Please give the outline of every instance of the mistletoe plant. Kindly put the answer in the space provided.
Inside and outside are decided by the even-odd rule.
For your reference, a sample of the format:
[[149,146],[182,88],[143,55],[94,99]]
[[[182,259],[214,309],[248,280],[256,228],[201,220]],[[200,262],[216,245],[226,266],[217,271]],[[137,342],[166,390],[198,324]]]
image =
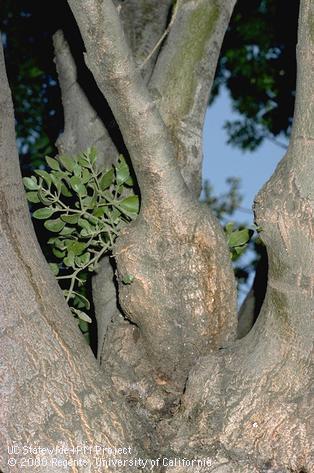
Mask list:
[[258,232],[262,230],[258,228],[251,229],[244,227],[236,229],[234,227],[234,223],[229,221],[224,228],[231,256],[232,261],[236,261],[245,251],[249,242],[254,234],[254,229]]
[[[57,262],[50,263],[51,270],[64,288],[64,295],[83,332],[88,332],[86,325],[92,321],[87,313],[90,309],[90,302],[86,296],[85,286],[88,276],[96,270],[101,257],[110,252],[122,227],[137,216],[139,209],[139,200],[133,189],[134,184],[127,164],[123,156],[119,157],[117,164],[108,169],[100,171],[96,166],[97,154],[96,149],[92,148],[76,156],[61,155],[56,158],[46,157],[48,170],[36,170],[35,175],[22,179],[27,190],[27,200],[33,204],[38,204],[38,208],[33,213],[33,218],[44,221],[44,227],[55,236],[48,239],[48,243]],[[235,261],[244,251],[254,231],[246,228],[234,229],[233,224],[229,223],[224,227],[232,258]],[[126,275],[122,281],[126,284],[132,284],[133,275]]]
[[48,241],[58,262],[50,264],[52,270],[58,280],[67,286],[63,291],[66,299],[75,317],[84,322],[92,322],[86,311],[90,310],[90,303],[83,290],[89,273],[94,272],[102,256],[112,250],[114,242],[122,227],[137,216],[139,209],[139,197],[133,193],[133,182],[127,163],[121,155],[117,164],[108,169],[101,171],[97,169],[96,162],[97,154],[94,148],[76,156],[61,155],[56,158],[46,157],[46,161],[50,170],[36,170],[34,175],[23,179],[27,192],[27,200],[34,204],[40,204],[39,208],[33,212],[33,217],[44,221],[44,227],[54,234]]

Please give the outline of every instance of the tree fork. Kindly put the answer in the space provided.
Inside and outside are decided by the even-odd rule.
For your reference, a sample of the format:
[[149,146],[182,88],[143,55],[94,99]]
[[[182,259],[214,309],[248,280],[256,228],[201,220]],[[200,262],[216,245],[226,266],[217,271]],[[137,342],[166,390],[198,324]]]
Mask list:
[[[156,369],[156,383],[175,384],[178,391],[182,390],[189,370],[199,356],[227,343],[235,337],[236,314],[235,303],[235,285],[225,238],[214,217],[191,196],[182,178],[175,155],[175,147],[155,104],[151,99],[132,58],[116,9],[110,1],[104,2],[91,1],[82,3],[69,1],[71,7],[82,34],[86,49],[86,61],[94,76],[100,89],[105,95],[119,125],[132,160],[141,191],[141,211],[137,221],[126,229],[118,239],[115,252],[118,267],[120,303],[129,318],[139,327],[145,346]],[[131,273],[135,278],[131,285],[123,285],[123,277]]]
[[[313,228],[313,204],[310,199],[313,171],[313,98],[310,88],[313,82],[313,0],[302,0],[301,5],[298,56],[298,87],[292,140],[287,155],[257,199],[256,214],[269,255],[270,279],[265,302],[256,324],[247,336],[233,344],[235,321],[234,300],[228,303],[229,294],[234,299],[233,281],[223,236],[215,220],[199,207],[188,193],[176,163],[177,147],[158,113],[157,104],[152,103],[133,66],[132,81],[107,67],[103,75],[103,61],[111,58],[118,69],[133,65],[129,55],[121,62],[120,23],[107,14],[108,38],[103,37],[102,26],[97,24],[97,7],[103,25],[102,8],[111,8],[111,2],[73,2],[82,23],[91,20],[83,31],[89,62],[105,94],[112,94],[111,105],[125,138],[143,190],[141,216],[126,231],[116,248],[120,279],[131,274],[136,277],[131,285],[119,284],[126,312],[137,324],[134,337],[149,353],[157,385],[181,393],[186,376],[188,380],[179,409],[164,413],[156,433],[145,419],[146,413],[138,418],[100,370],[79,333],[36,242],[23,194],[15,144],[13,112],[4,70],[0,70],[0,95],[2,100],[0,114],[0,175],[4,185],[0,211],[1,290],[3,313],[1,356],[5,363],[4,382],[0,389],[4,440],[1,445],[16,439],[22,443],[33,441],[41,443],[58,441],[70,446],[84,441],[113,445],[133,444],[142,456],[151,457],[155,445],[159,455],[193,458],[206,457],[210,459],[210,466],[195,471],[222,473],[312,472],[310,417],[311,342],[309,325],[312,308]],[[193,324],[193,315],[200,323],[206,300],[210,304],[212,296],[218,305],[207,308],[210,347],[206,345],[201,323]],[[170,342],[179,344],[178,351],[166,352]],[[0,467],[6,472],[7,452],[1,450],[4,460]],[[184,360],[181,372],[175,371],[177,359]],[[186,467],[176,467],[176,473],[185,473]],[[160,267],[162,258],[167,261],[169,268]],[[140,117],[140,108],[144,105],[145,116]],[[182,338],[177,334],[182,323]],[[93,52],[100,51],[93,62]]]
[[[1,337],[0,352],[2,365],[0,394],[1,416],[0,450],[1,468],[7,472],[8,458],[8,448],[14,442],[19,446],[32,444],[53,447],[60,445],[73,446],[83,443],[102,443],[113,446],[129,444],[141,452],[141,437],[139,421],[129,410],[114,388],[107,383],[90,349],[84,340],[41,251],[37,241],[28,210],[19,167],[19,162],[15,140],[13,107],[5,70],[2,46],[0,56],[0,177],[2,183],[0,213],[0,244],[1,272],[0,276],[1,298]],[[42,473],[56,471],[50,465],[41,469]],[[67,456],[67,460],[75,460],[74,453]],[[24,471],[34,471],[32,465]]]
[[[302,0],[300,10],[297,56],[298,70],[296,102],[292,136],[288,151],[272,177],[257,196],[255,206],[256,222],[262,229],[261,236],[266,246],[269,258],[269,272],[267,292],[261,312],[255,325],[246,337],[216,354],[204,358],[197,369],[191,373],[181,407],[181,413],[173,422],[169,435],[176,451],[182,455],[194,449],[201,443],[208,452],[214,445],[224,459],[227,471],[241,472],[280,471],[311,472],[314,467],[312,455],[311,396],[313,373],[313,347],[312,343],[313,323],[313,202],[310,192],[313,176],[313,135],[314,102],[311,87],[314,79],[313,66],[313,34],[311,29],[314,7],[314,0]],[[189,431],[189,441],[185,435]]]

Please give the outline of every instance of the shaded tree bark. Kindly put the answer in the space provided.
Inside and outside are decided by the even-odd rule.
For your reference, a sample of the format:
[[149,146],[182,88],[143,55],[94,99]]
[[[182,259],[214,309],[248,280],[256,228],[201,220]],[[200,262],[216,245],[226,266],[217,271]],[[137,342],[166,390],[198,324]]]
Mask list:
[[251,288],[241,306],[239,311],[237,331],[237,338],[243,338],[251,330],[259,315],[265,297],[267,285],[268,267],[268,259],[265,247],[263,247],[260,252],[260,258],[257,264],[254,280]]
[[[29,215],[23,189],[15,140],[13,112],[11,97],[5,73],[3,54],[1,49],[0,66],[0,94],[1,98],[0,123],[1,162],[0,166],[1,186],[1,208],[0,212],[1,246],[1,381],[0,397],[1,413],[1,467],[4,472],[8,470],[6,445],[16,442],[21,445],[36,443],[42,445],[48,441],[74,445],[78,442],[103,442],[112,445],[132,443],[133,432],[138,431],[138,421],[129,417],[127,407],[102,379],[102,374],[96,364],[91,351],[82,338],[72,316],[40,250]],[[53,471],[50,467],[41,471]]]
[[[38,247],[26,206],[18,166],[12,105],[2,55],[0,66],[0,175],[1,179],[0,238],[2,316],[1,357],[4,362],[3,383],[0,389],[2,412],[1,470],[20,471],[17,467],[9,470],[7,445],[36,443],[40,446],[98,444],[115,447],[131,445],[132,455],[144,458],[162,457],[209,458],[209,464],[192,467],[194,472],[309,472],[314,466],[311,458],[310,415],[311,361],[310,314],[313,309],[313,202],[311,198],[313,139],[313,34],[314,0],[301,1],[298,55],[298,83],[293,133],[288,152],[269,181],[256,198],[255,213],[269,257],[269,276],[266,296],[259,319],[246,337],[236,341],[237,321],[235,283],[225,238],[213,214],[198,203],[201,157],[200,133],[221,43],[235,2],[214,0],[178,0],[174,20],[166,39],[154,50],[174,11],[170,1],[126,2],[68,0],[86,49],[85,59],[103,106],[110,107],[121,139],[115,141],[112,131],[80,82],[79,64],[65,37],[58,31],[54,40],[65,114],[65,130],[59,141],[60,151],[77,152],[90,145],[101,145],[100,158],[104,164],[112,162],[122,145],[127,149],[141,190],[141,215],[118,237],[114,252],[116,277],[107,260],[96,279],[94,289],[99,332],[98,363],[84,342]],[[105,471],[103,466],[90,463],[84,468],[68,466],[67,471]],[[187,466],[163,466],[155,471],[184,472]],[[128,286],[121,283],[124,274],[133,274],[134,282]],[[51,464],[41,468],[43,472],[57,471]],[[116,304],[115,276],[120,309]],[[153,49],[154,55],[140,67]]]

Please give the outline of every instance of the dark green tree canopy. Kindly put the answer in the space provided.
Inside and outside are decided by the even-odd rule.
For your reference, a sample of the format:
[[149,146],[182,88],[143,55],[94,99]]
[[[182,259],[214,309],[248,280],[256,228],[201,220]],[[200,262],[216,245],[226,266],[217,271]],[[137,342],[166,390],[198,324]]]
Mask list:
[[[229,142],[244,149],[254,150],[266,137],[274,138],[281,134],[289,136],[291,126],[294,102],[296,69],[295,50],[299,0],[293,0],[286,2],[282,0],[240,0],[237,4],[224,41],[221,57],[217,69],[213,97],[217,96],[221,87],[226,86],[230,93],[234,109],[241,114],[239,120],[226,122],[229,138]],[[34,0],[23,0],[16,2],[5,0],[1,10],[0,27],[5,36],[5,54],[10,85],[13,93],[20,153],[23,157],[23,168],[32,158],[33,165],[38,166],[41,156],[52,151],[56,138],[63,127],[63,119],[60,95],[53,58],[53,50],[51,40],[52,33],[62,27],[77,46],[82,47],[80,37],[74,26],[73,18],[65,2],[38,2]],[[42,18],[46,18],[44,28],[42,24]],[[282,10],[286,14],[283,21]]]
[[298,0],[285,1],[281,0],[240,0],[236,6],[224,41],[216,75],[213,97],[217,96],[221,87],[225,86],[231,94],[233,108],[242,116],[238,120],[225,122],[229,138],[228,142],[243,149],[253,150],[266,138],[274,139],[281,134],[288,138],[291,130],[295,96],[296,64],[297,23],[299,4]]
[[[60,94],[53,57],[54,56],[51,38],[56,28],[59,2],[55,2],[53,7],[49,3],[38,2],[31,0],[24,0],[17,2],[5,0],[2,5],[0,19],[0,28],[3,34],[7,69],[14,102],[17,135],[22,167],[26,170],[31,163],[35,167],[42,163],[42,159],[45,154],[51,152],[55,141],[63,126],[63,119]],[[43,29],[43,18],[45,18],[45,25]]]

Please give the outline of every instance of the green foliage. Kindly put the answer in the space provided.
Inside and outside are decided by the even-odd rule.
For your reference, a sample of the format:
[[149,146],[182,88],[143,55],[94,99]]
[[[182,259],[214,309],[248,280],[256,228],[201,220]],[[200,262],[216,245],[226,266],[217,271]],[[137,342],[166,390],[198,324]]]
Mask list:
[[[249,210],[241,208],[242,198],[240,191],[240,179],[232,177],[225,179],[228,187],[227,192],[221,195],[215,195],[212,185],[207,181],[205,181],[201,201],[209,206],[224,228],[236,277],[240,288],[247,283],[249,275],[255,268],[259,259],[260,249],[263,245],[255,232],[260,232],[262,229],[252,224],[252,228],[248,228],[246,223],[235,223],[229,221],[237,210],[241,210],[245,212],[251,213]],[[249,251],[254,254],[249,263],[244,264],[241,257]]]
[[265,137],[265,132],[262,127],[257,127],[256,123],[251,121],[247,119],[243,119],[245,120],[226,121],[223,128],[227,131],[228,137],[227,143],[237,147],[239,147],[249,151],[254,151],[262,142]]
[[[133,181],[126,161],[121,155],[117,164],[110,169],[99,171],[96,165],[97,153],[93,148],[77,156],[62,155],[56,158],[45,157],[50,170],[36,170],[34,175],[23,179],[29,202],[41,205],[33,213],[33,218],[43,220],[44,227],[53,234],[47,241],[57,261],[49,264],[58,281],[68,285],[63,291],[66,299],[74,315],[84,324],[91,322],[90,316],[86,313],[90,308],[90,302],[82,290],[86,282],[88,275],[95,271],[102,256],[109,253],[112,249],[114,242],[122,227],[135,218],[139,211],[139,197],[132,192]],[[128,275],[125,284],[130,284],[133,280],[133,275]]]
[[234,222],[229,222],[225,227],[225,232],[228,240],[228,244],[231,254],[232,260],[234,261],[238,259],[245,251],[249,242],[254,234],[254,230],[247,228],[234,228]]
[[222,85],[228,89],[232,102],[233,109],[239,113],[239,120],[226,122],[226,129],[229,137],[228,143],[246,150],[254,150],[267,138],[273,139],[281,135],[289,137],[292,122],[295,94],[296,70],[296,59],[295,54],[297,39],[297,29],[299,0],[239,0],[236,5],[224,40],[215,79],[213,97],[217,96]]
[[33,0],[21,0],[14,2],[7,0],[2,0],[0,11],[0,27],[3,37],[6,62],[6,68],[12,93],[16,123],[17,142],[19,149],[23,170],[29,173],[30,168],[39,166],[44,155],[53,152],[55,142],[62,127],[62,106],[55,65],[53,61],[54,53],[51,38],[51,33],[56,30],[56,19],[64,17],[60,13],[60,2],[53,2],[53,6],[46,2],[40,2]]
[[225,180],[229,188],[227,192],[219,196],[214,196],[214,191],[210,183],[207,180],[204,185],[202,201],[208,205],[220,221],[224,228],[225,234],[226,234],[231,255],[233,261],[237,260],[245,251],[254,232],[253,230],[247,228],[243,225],[238,225],[235,227],[234,223],[230,222],[230,218],[240,207],[242,201],[242,197],[240,193],[240,179],[232,177],[230,177]]
[[[221,87],[226,87],[231,95],[233,108],[241,115],[236,122],[228,122],[226,126],[230,143],[248,150],[254,149],[267,137],[273,138],[283,134],[289,136],[292,120],[294,103],[296,68],[295,50],[299,0],[239,0],[236,5],[224,41],[215,79],[213,97],[217,96]],[[3,34],[7,69],[15,107],[16,129],[23,170],[29,173],[30,167],[38,167],[42,156],[53,152],[54,143],[63,127],[63,118],[61,100],[53,58],[54,54],[51,42],[51,33],[61,28],[66,31],[70,28],[73,20],[66,2],[41,2],[34,0],[20,0],[16,2],[3,0],[0,15],[0,28]],[[76,57],[81,46],[79,37],[75,37],[72,46],[76,46]],[[88,87],[89,83],[83,68],[84,88]],[[92,103],[99,103],[99,96],[93,98]],[[82,62],[79,71],[82,75]],[[282,12],[286,13],[283,21]]]

